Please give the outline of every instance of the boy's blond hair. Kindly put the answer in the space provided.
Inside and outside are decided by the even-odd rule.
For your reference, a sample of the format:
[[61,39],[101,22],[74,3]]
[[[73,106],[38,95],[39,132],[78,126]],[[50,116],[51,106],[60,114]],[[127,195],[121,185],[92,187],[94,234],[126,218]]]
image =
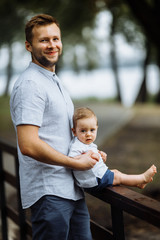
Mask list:
[[97,125],[98,127],[98,122],[97,118],[95,114],[90,108],[83,107],[75,109],[75,111],[73,117],[73,127],[75,130],[77,123],[77,121],[81,119],[90,118],[94,117],[97,121]]

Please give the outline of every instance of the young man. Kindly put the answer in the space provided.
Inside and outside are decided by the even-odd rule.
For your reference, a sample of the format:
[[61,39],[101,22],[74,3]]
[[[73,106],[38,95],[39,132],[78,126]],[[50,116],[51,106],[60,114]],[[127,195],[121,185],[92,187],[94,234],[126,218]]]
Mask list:
[[[98,191],[108,186],[118,185],[122,184],[123,185],[141,188],[145,188],[146,184],[152,181],[154,176],[157,171],[155,166],[153,165],[146,171],[142,174],[132,175],[125,174],[121,172],[116,169],[110,171],[101,158],[95,165],[92,169],[84,171],[78,171],[74,170],[73,172],[79,186],[84,188],[88,188],[90,192],[94,191]],[[97,117],[91,109],[87,108],[78,108],[75,112],[73,118],[73,132],[75,137],[72,141],[69,156],[74,157],[78,155],[83,154],[90,150],[92,150],[98,154],[97,145],[93,143],[96,140],[98,125]]]
[[88,153],[77,158],[72,158],[67,156],[71,139],[71,129],[73,110],[73,105],[71,99],[58,78],[55,73],[55,66],[62,52],[61,32],[56,19],[48,15],[41,14],[32,18],[27,24],[25,29],[26,37],[26,49],[31,53],[32,61],[27,69],[21,75],[15,84],[12,93],[10,102],[11,116],[16,130],[18,153],[20,168],[20,177],[21,195],[23,208],[31,207],[32,221],[33,240],[65,240],[69,239],[90,240],[92,239],[90,231],[89,216],[82,190],[74,182],[72,171],[71,169],[84,170],[92,168],[100,158],[91,151]]

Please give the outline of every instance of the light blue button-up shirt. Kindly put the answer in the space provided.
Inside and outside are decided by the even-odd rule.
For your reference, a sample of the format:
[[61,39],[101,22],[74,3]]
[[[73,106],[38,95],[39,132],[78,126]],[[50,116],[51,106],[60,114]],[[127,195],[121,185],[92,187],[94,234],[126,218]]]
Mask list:
[[[30,63],[29,67],[23,72],[15,84],[11,96],[10,103],[11,115],[14,126],[24,124],[29,124],[39,126],[39,137],[56,150],[66,155],[68,154],[69,146],[72,136],[71,130],[73,110],[73,104],[67,92],[62,85],[62,84],[55,74],[33,63]],[[55,195],[64,198],[75,200],[77,200],[83,197],[83,192],[79,187],[75,185],[72,172],[70,169],[64,167],[46,164],[35,160],[22,154],[18,146],[18,153],[20,168],[20,180],[22,204],[23,208],[27,208],[32,205],[44,195]],[[58,80],[59,84],[56,84]]]

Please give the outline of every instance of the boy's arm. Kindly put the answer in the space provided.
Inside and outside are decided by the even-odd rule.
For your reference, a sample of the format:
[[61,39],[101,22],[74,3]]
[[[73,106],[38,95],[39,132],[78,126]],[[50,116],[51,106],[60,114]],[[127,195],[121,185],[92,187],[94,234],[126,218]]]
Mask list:
[[74,158],[69,157],[57,151],[45,142],[39,138],[38,132],[39,128],[38,126],[30,125],[19,125],[18,127],[17,125],[17,130],[18,142],[20,150],[23,154],[28,156],[36,160],[47,164],[56,165],[67,167],[78,170],[86,170],[92,168],[96,163],[99,160],[98,155],[95,154],[91,151],[78,157]]
[[107,154],[105,152],[98,150],[98,151],[102,158],[104,163],[107,161]]

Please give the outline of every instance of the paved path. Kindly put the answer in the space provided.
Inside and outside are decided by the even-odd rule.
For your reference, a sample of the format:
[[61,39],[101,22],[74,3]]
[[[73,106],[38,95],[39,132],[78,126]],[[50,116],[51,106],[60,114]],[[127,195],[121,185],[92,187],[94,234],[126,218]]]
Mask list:
[[[155,160],[155,164],[160,167],[160,160],[155,153],[159,154],[159,148],[157,144],[160,140],[158,140],[160,135],[158,132],[160,129],[160,110],[159,106],[151,107],[140,106],[137,108],[126,108],[120,105],[114,104],[103,103],[97,102],[99,103],[78,102],[80,103],[75,103],[75,107],[83,107],[81,106],[89,107],[95,112],[98,118],[99,125],[98,134],[96,142],[99,146],[104,144],[107,140],[107,154],[110,150],[109,156],[109,160],[111,163],[113,158],[115,164],[121,164],[121,166],[125,166],[125,164],[129,164],[129,166],[134,163],[138,156],[139,161],[136,163],[138,167],[136,167],[137,169],[144,168],[147,162]],[[160,234],[159,229],[147,225],[143,222],[137,222],[137,219],[130,220],[128,221],[133,221],[128,226],[126,230],[128,234],[126,239],[131,240],[139,239],[158,240],[160,239]],[[159,183],[160,178],[157,174],[149,190],[157,189],[157,187],[154,183]],[[116,132],[122,128],[124,126],[123,130],[123,134],[116,135]],[[110,138],[114,134],[115,139],[114,143],[109,142]],[[102,216],[104,211],[99,214]],[[151,147],[151,141],[154,144]],[[7,162],[5,167],[8,168]],[[135,159],[133,155],[130,154],[135,154]],[[125,151],[121,151],[125,148]],[[131,156],[133,159],[131,162]],[[127,158],[130,161],[126,161]],[[123,138],[120,137],[123,135]],[[128,169],[128,166],[125,167]]]
[[119,129],[127,123],[133,118],[134,114],[134,110],[130,108],[126,108],[119,104],[111,104],[98,102],[94,103],[82,102],[77,102],[79,103],[75,103],[75,107],[88,107],[92,109],[96,114],[98,118],[98,125],[99,125],[97,138],[96,142],[99,146],[104,143],[102,142],[111,136],[113,134]]
[[[151,105],[140,105],[130,109],[126,109],[116,106],[109,106],[108,112],[111,114],[109,120],[107,115],[104,119],[102,116],[102,122],[106,123],[102,126],[102,132],[104,128],[106,136],[106,140],[102,139],[103,144],[102,148],[108,155],[107,165],[111,168],[116,168],[122,171],[129,173],[139,173],[147,169],[150,165],[155,164],[158,171],[154,178],[152,183],[148,184],[144,190],[139,190],[140,192],[160,201],[160,187],[159,189],[160,177],[159,171],[160,167],[160,153],[159,149],[160,137],[160,107]],[[126,240],[160,240],[160,229],[153,226],[147,223],[136,218],[125,215],[125,226]],[[99,202],[95,203],[94,201],[94,206],[96,206],[97,210],[91,210],[91,214],[96,214],[96,219],[99,219],[100,221],[104,221],[104,226],[106,223],[106,215],[105,208],[104,204],[98,206]],[[111,136],[111,132],[112,134],[115,129],[119,128],[126,123],[129,123],[119,131]],[[112,131],[108,133],[105,128],[105,124],[109,127],[113,125],[114,127]],[[138,189],[132,189],[136,191]]]

